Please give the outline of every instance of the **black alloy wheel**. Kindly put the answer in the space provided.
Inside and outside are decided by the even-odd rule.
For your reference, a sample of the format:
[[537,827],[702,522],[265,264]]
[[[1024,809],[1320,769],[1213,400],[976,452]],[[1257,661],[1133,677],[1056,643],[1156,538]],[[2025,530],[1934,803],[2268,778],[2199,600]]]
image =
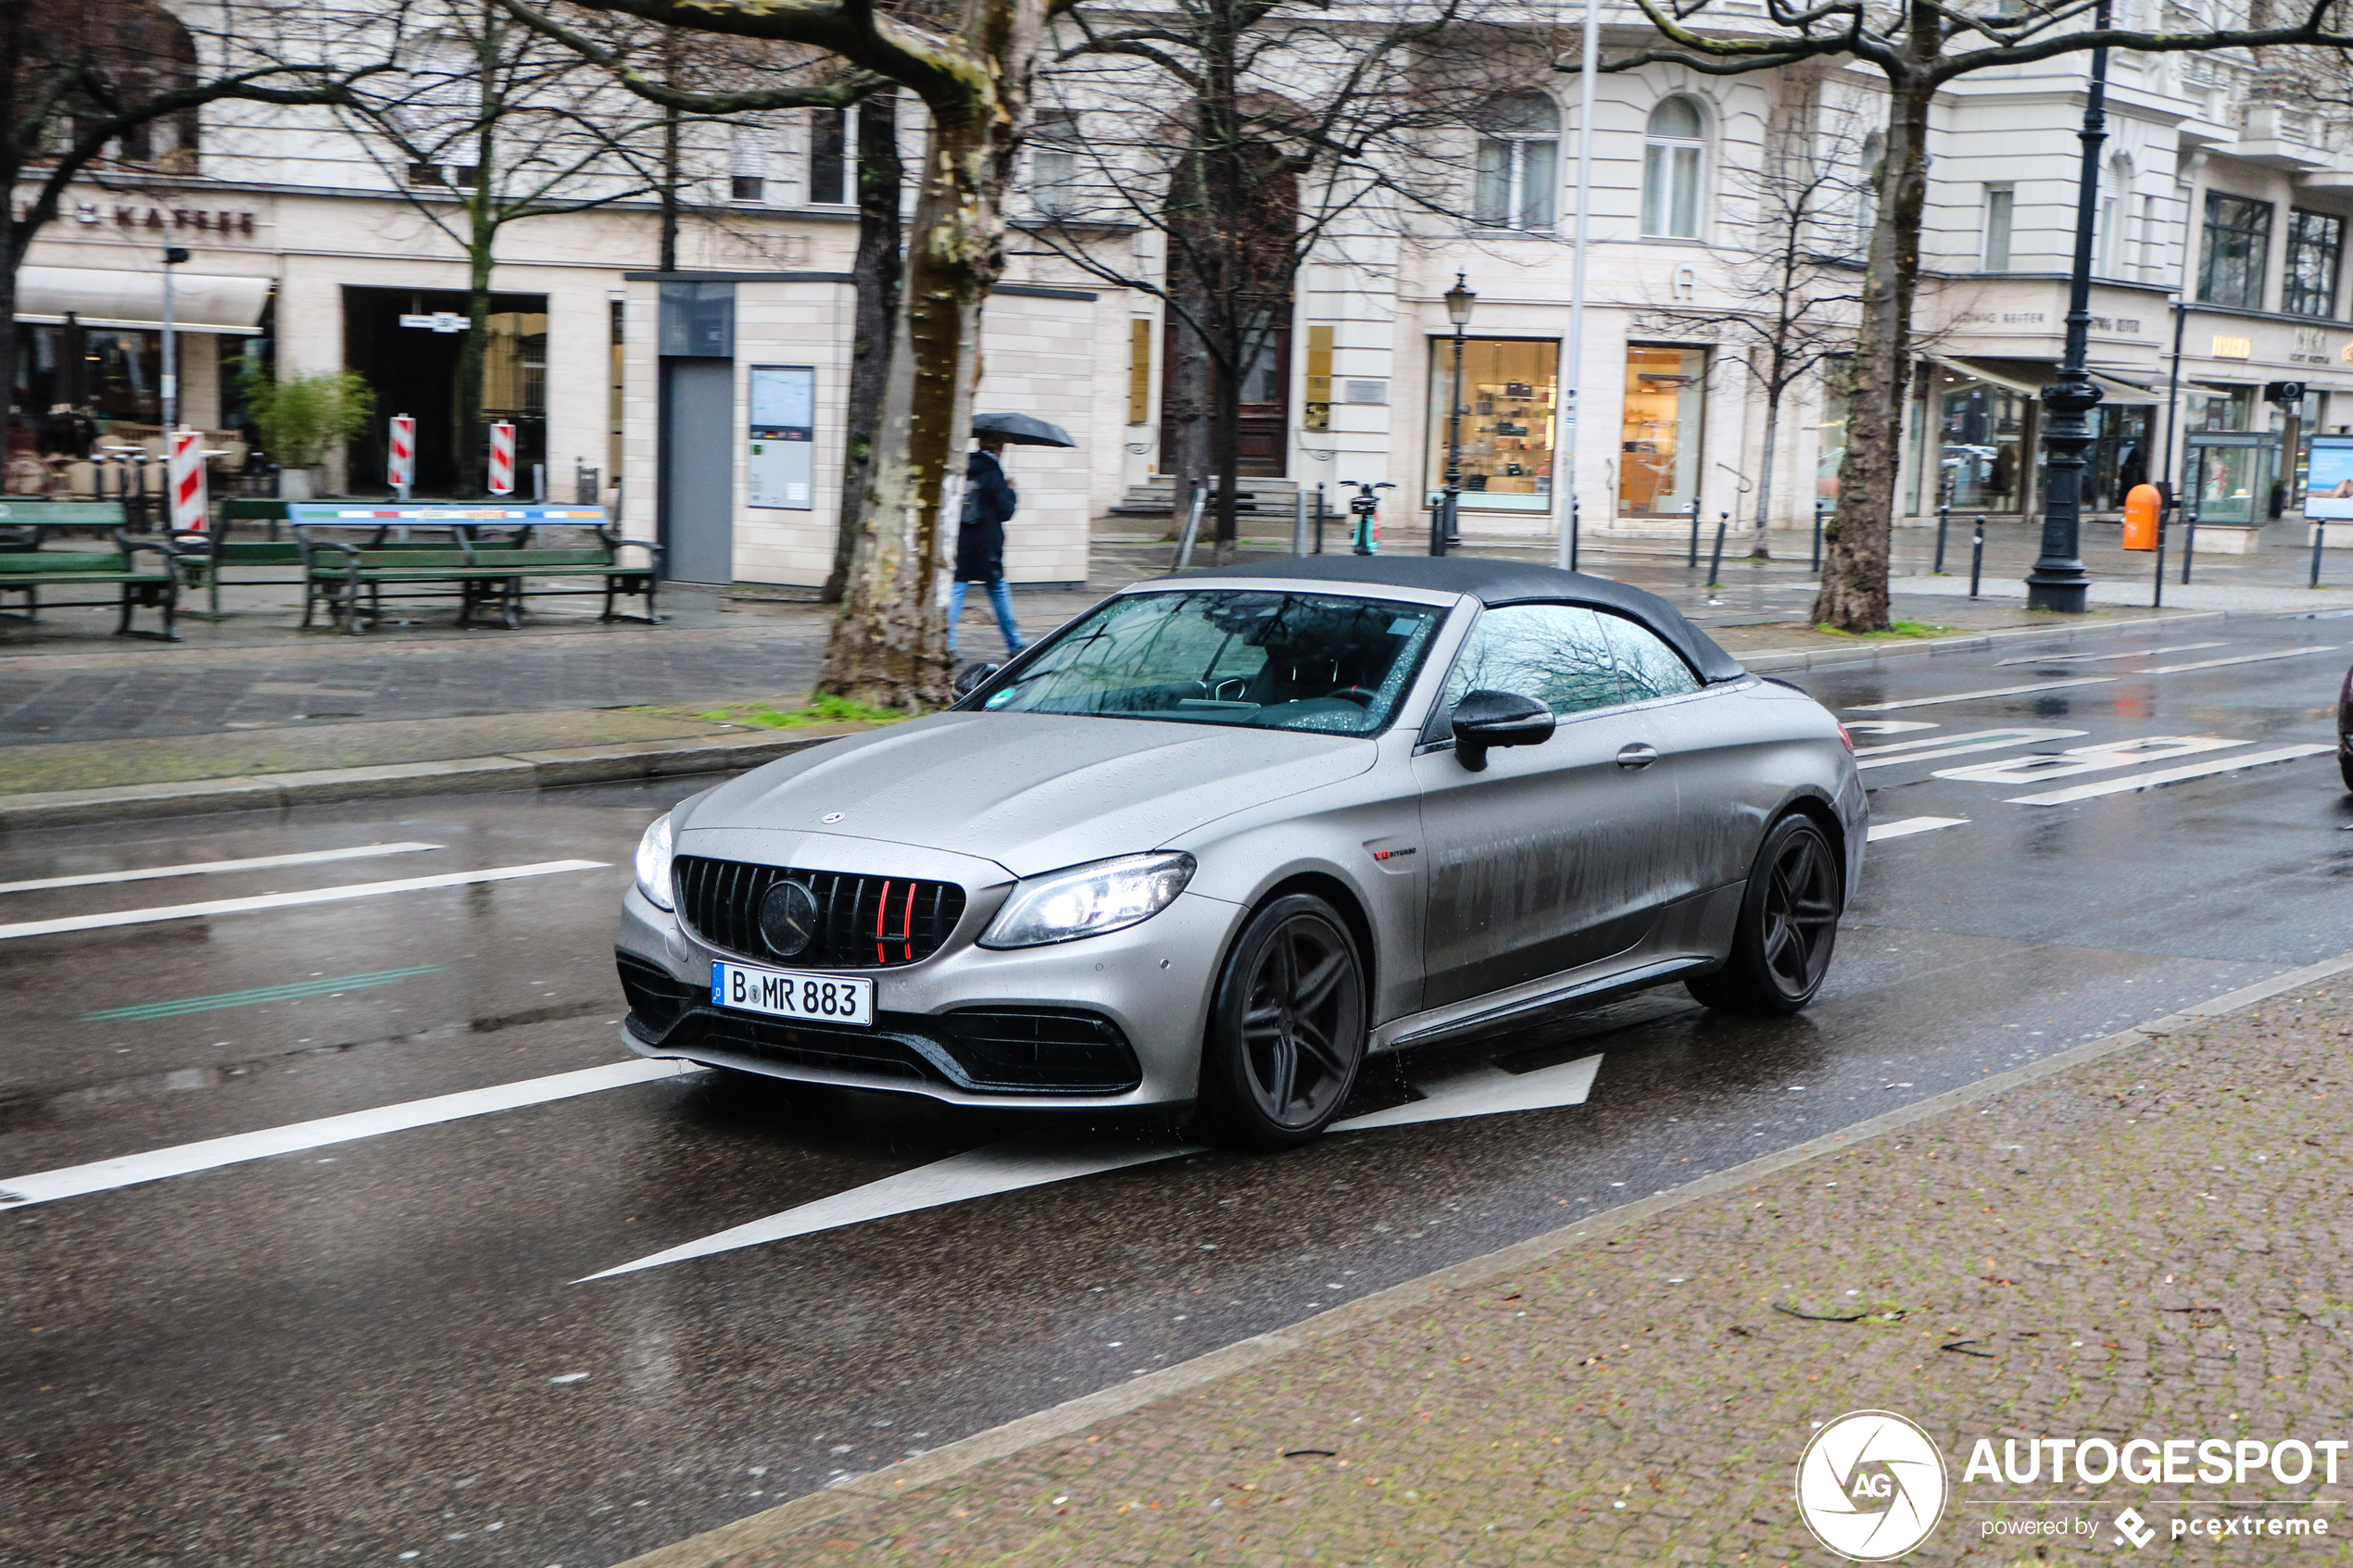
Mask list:
[[1252,917],[1229,956],[1216,993],[1202,1066],[1202,1118],[1212,1132],[1228,1140],[1267,1149],[1293,1147],[1313,1138],[1333,1119],[1349,1097],[1365,1054],[1366,1001],[1363,968],[1354,939],[1336,911],[1320,897],[1293,894],[1274,901]]
[[1822,829],[1808,817],[1793,813],[1780,819],[1768,834],[1748,880],[1731,950],[1722,969],[1686,984],[1693,997],[1707,1007],[1768,1015],[1785,1015],[1802,1010],[1818,993],[1831,960],[1843,906],[1843,877],[1837,853]]

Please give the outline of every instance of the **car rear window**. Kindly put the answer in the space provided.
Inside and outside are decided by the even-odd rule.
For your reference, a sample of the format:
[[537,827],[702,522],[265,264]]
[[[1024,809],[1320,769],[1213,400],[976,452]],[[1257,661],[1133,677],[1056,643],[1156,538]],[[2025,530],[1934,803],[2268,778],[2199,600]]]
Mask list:
[[1266,591],[1207,590],[1130,595],[1114,597],[1062,633],[1036,654],[975,694],[982,710],[1051,712],[1362,735],[1380,731],[1405,693],[1446,610],[1441,607],[1338,595]]

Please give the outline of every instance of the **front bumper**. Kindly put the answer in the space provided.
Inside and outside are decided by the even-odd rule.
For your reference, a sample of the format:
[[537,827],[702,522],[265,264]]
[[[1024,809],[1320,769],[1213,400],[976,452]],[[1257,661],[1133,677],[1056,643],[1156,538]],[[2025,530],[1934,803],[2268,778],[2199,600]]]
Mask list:
[[907,966],[852,972],[875,982],[875,1025],[870,1029],[806,1023],[710,1005],[710,963],[727,955],[700,941],[632,888],[625,897],[615,952],[632,1005],[623,1037],[641,1056],[682,1059],[799,1081],[916,1094],[958,1105],[1088,1110],[1180,1104],[1195,1098],[1210,990],[1240,908],[1221,900],[1186,893],[1157,916],[1127,930],[1044,947],[995,952],[973,945],[999,899],[978,895],[955,937],[932,957]]

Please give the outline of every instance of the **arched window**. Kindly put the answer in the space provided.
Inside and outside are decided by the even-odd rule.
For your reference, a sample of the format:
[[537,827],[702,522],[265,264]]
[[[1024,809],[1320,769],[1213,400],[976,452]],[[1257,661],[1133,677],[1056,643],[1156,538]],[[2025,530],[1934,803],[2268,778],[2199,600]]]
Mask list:
[[1646,236],[1696,238],[1700,232],[1700,194],[1705,143],[1705,120],[1699,106],[1686,96],[1663,98],[1652,110],[1646,127],[1642,232]]
[[1479,117],[1473,216],[1480,223],[1528,231],[1550,231],[1555,226],[1560,115],[1554,100],[1541,92],[1525,92],[1492,99]]

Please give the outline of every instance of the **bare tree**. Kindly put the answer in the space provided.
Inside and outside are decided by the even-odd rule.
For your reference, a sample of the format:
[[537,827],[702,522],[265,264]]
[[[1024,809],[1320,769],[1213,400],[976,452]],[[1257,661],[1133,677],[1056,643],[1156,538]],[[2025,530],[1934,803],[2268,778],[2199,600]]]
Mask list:
[[[1847,449],[1842,466],[1837,512],[1826,530],[1827,556],[1814,619],[1856,633],[1887,629],[1888,567],[1927,182],[1928,137],[1933,99],[1948,84],[1974,72],[2020,66],[2102,46],[2145,52],[2195,52],[2308,44],[2353,46],[2336,20],[2334,0],[2304,0],[2272,24],[2273,0],[2246,0],[2236,24],[2157,33],[2106,26],[2108,0],[1988,0],[1978,8],[1935,0],[1765,0],[1763,17],[1725,18],[1719,31],[1708,31],[1710,0],[1635,0],[1666,40],[1608,62],[1609,71],[1665,61],[1710,76],[1735,75],[1821,60],[1851,60],[1882,75],[1887,107],[1884,149],[1875,175],[1877,219],[1870,234],[1860,294]],[[2218,12],[2243,0],[2214,0]]]
[[[32,186],[30,200],[10,203],[0,259],[0,322],[14,320],[18,272],[35,237],[57,217],[75,180],[90,177],[195,174],[199,169],[199,116],[204,107],[230,100],[291,106],[346,103],[355,86],[387,67],[364,46],[371,19],[332,3],[299,8],[223,0],[182,20],[151,0],[0,0],[0,190]],[[17,372],[15,333],[0,332],[0,383],[10,402],[0,408],[0,453],[8,448]]]

